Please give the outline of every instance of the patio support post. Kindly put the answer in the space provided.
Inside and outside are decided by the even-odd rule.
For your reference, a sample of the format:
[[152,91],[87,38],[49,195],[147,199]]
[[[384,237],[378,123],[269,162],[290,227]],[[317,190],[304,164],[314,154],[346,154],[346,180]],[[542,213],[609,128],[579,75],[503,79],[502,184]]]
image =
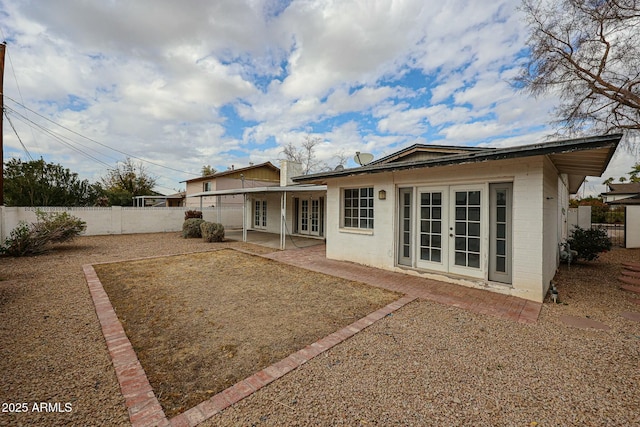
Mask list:
[[285,251],[286,243],[286,192],[283,191],[281,201],[281,215],[280,238],[280,249]]
[[222,219],[221,204],[221,196],[219,195],[218,194],[216,202],[217,214],[217,221],[218,223],[222,223]]
[[247,198],[247,194],[243,192],[243,219],[242,226],[243,230],[242,234],[243,242],[247,242],[247,220],[246,216]]

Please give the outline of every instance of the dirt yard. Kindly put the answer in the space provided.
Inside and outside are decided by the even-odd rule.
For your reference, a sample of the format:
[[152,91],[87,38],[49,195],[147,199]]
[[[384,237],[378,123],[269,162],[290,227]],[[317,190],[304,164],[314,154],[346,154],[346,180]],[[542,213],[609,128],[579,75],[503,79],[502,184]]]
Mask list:
[[398,299],[400,295],[374,287],[284,265],[274,261],[230,249],[211,252],[98,265],[94,267],[131,342],[167,416],[171,417],[192,407],[241,380],[331,333]]
[[[203,423],[202,426],[409,425],[464,426],[468,425],[525,426],[538,425],[623,426],[640,425],[640,368],[640,323],[623,317],[622,313],[640,311],[632,293],[620,290],[617,279],[622,261],[640,262],[640,250],[615,249],[594,262],[562,267],[557,278],[560,304],[545,302],[537,324],[525,325],[427,301],[413,302]],[[50,253],[32,258],[0,258],[0,401],[8,410],[0,413],[0,426],[130,426],[126,409],[82,270],[82,265],[103,262],[120,262],[142,257],[178,255],[193,252],[211,252],[212,246],[196,239],[184,240],[176,233],[83,237]],[[561,320],[564,315],[587,317],[605,323],[611,330],[579,329],[565,325]],[[33,405],[61,403],[61,411],[35,411]],[[267,252],[273,250],[237,243],[219,245]],[[27,411],[14,411],[25,403]]]

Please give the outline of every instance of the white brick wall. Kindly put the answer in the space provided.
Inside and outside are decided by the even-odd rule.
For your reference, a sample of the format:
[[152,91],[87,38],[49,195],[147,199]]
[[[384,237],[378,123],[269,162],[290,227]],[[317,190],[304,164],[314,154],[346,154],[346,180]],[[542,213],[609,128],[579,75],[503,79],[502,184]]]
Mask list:
[[[558,194],[557,173],[544,164],[544,158],[538,157],[442,167],[349,177],[338,180],[329,180],[327,198],[327,258],[346,260],[390,270],[396,270],[397,227],[397,188],[402,187],[469,185],[481,185],[483,189],[484,204],[483,217],[488,219],[488,183],[493,182],[513,182],[513,285],[500,287],[500,291],[540,302],[546,290],[545,283],[555,270],[557,266],[555,261],[558,231]],[[342,189],[363,186],[374,186],[375,226],[373,231],[351,231],[340,228],[340,202]],[[485,228],[483,240],[483,275],[487,279],[488,229]],[[378,200],[378,192],[383,188],[386,192],[386,200]],[[477,279],[463,281],[465,285],[473,284],[480,285]],[[449,281],[456,281],[448,276]]]

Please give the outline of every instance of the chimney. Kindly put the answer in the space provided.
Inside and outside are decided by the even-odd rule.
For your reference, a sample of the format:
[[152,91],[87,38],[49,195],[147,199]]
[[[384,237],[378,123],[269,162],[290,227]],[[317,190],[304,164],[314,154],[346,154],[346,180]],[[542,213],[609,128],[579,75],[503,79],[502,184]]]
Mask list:
[[280,164],[280,186],[284,186],[291,185],[295,184],[291,178],[294,177],[303,175],[302,170],[302,164],[298,162],[287,160],[282,160]]

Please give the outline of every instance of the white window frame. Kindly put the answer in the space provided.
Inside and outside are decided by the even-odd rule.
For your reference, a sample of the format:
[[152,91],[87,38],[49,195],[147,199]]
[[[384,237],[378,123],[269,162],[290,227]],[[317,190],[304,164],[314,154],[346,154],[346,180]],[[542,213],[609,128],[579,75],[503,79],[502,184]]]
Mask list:
[[[357,187],[341,188],[341,227],[347,229],[374,230],[375,216],[374,187],[369,186]],[[357,202],[357,206],[353,206],[355,201]],[[366,201],[364,207],[362,201]]]
[[209,181],[207,182],[203,182],[203,190],[204,192],[209,191],[211,191],[212,184],[213,183]]

